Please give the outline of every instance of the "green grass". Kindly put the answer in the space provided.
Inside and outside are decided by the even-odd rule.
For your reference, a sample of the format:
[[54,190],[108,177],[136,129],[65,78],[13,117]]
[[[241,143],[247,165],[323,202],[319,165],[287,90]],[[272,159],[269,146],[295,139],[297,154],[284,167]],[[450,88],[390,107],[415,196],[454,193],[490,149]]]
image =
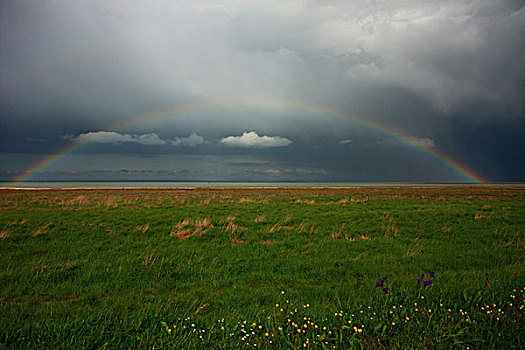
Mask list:
[[[443,348],[525,348],[525,192],[524,188],[476,188],[301,190],[204,190],[0,191],[0,344],[7,348],[256,348],[409,348],[420,347]],[[423,273],[428,280],[431,271],[436,275],[427,289],[416,282]],[[387,276],[387,293],[376,287],[377,280]]]

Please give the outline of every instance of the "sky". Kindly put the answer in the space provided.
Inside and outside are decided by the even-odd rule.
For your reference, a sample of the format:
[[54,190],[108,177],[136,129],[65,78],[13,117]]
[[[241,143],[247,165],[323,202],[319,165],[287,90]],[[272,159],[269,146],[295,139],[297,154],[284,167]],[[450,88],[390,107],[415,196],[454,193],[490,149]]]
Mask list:
[[397,1],[279,0],[258,1],[158,0],[142,1],[128,0],[3,0],[0,4],[0,181],[230,181],[411,182],[525,182],[525,3],[520,0],[489,0],[449,1],[401,0]]

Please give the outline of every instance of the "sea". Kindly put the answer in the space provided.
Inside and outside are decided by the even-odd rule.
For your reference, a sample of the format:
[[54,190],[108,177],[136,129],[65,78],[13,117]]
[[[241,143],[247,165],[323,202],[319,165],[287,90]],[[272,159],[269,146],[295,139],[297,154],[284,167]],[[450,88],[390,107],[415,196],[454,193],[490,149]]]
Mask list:
[[0,188],[41,189],[82,189],[91,188],[95,189],[102,188],[178,188],[352,188],[375,187],[439,187],[462,186],[479,186],[524,187],[525,183],[495,183],[491,184],[463,183],[424,183],[394,182],[206,182],[190,181],[186,182],[156,181],[98,181],[70,182],[50,181],[48,182],[0,182]]

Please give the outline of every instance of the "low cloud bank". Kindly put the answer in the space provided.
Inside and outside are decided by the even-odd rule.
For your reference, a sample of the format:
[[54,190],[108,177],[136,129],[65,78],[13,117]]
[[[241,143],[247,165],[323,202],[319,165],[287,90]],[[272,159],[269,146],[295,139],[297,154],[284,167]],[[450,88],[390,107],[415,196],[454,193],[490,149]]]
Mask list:
[[427,138],[413,137],[409,137],[408,140],[410,143],[418,147],[425,148],[434,148],[436,145],[435,141],[431,139]]
[[140,135],[132,134],[123,134],[116,132],[98,131],[96,132],[91,132],[83,133],[77,136],[65,136],[73,141],[83,143],[86,142],[90,142],[108,144],[135,143],[147,146],[166,145],[188,147],[193,147],[207,143],[204,138],[194,132],[187,137],[177,137],[172,140],[161,139],[157,133],[149,133]]
[[284,137],[278,136],[265,136],[267,135],[259,136],[254,130],[249,132],[245,132],[240,136],[229,136],[221,138],[220,143],[221,144],[232,147],[259,148],[281,147],[285,147],[290,145],[292,141]]

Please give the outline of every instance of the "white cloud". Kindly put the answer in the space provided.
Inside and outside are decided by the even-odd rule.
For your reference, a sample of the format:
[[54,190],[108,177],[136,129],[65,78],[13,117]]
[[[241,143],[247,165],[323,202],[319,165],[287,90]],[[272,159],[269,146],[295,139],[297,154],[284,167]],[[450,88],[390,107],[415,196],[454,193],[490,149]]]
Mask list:
[[121,134],[116,132],[98,131],[94,132],[83,133],[77,136],[72,138],[75,142],[84,142],[107,143],[136,143],[144,145],[163,145],[167,142],[163,140],[155,133],[151,133],[139,135]]
[[201,136],[194,132],[187,137],[177,137],[172,140],[165,140],[160,138],[158,134],[154,133],[149,133],[140,135],[132,134],[123,134],[116,132],[99,131],[95,132],[91,132],[83,133],[77,136],[67,135],[63,136],[64,139],[82,143],[86,142],[103,143],[107,144],[116,143],[136,143],[147,146],[156,145],[165,145],[189,147],[195,147],[206,143],[205,139]]
[[201,145],[205,143],[206,143],[205,139],[201,136],[193,132],[188,137],[176,138],[170,142],[172,146],[176,146],[193,147]]
[[408,137],[407,140],[412,144],[418,147],[425,148],[434,148],[436,145],[434,140],[427,138],[412,137]]
[[269,147],[285,147],[291,144],[293,142],[286,138],[279,136],[259,136],[254,130],[249,132],[245,132],[240,136],[233,136],[223,137],[220,141],[221,144],[234,147],[266,148]]
[[345,144],[353,142],[354,141],[350,139],[346,139],[341,141],[340,140],[340,144]]

